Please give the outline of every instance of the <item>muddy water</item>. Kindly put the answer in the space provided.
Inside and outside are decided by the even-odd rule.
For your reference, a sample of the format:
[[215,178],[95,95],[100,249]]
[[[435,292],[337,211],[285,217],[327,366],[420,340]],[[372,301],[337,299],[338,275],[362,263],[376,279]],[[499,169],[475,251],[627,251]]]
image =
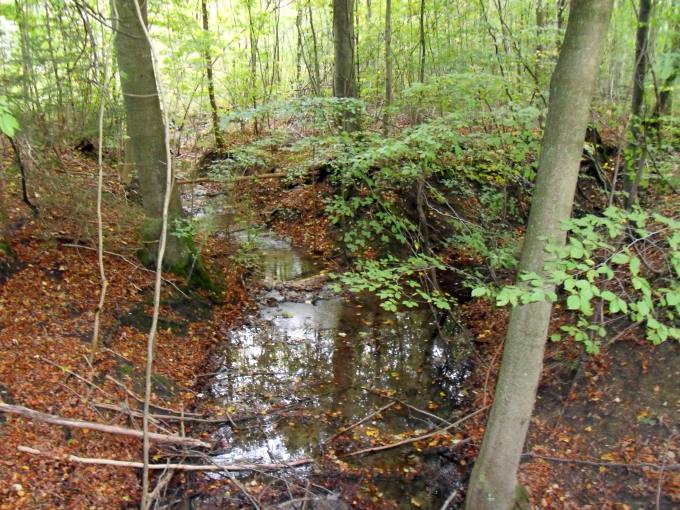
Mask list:
[[[240,462],[287,463],[303,458],[319,458],[332,452],[339,457],[383,439],[384,443],[398,440],[398,435],[442,427],[436,416],[446,420],[464,414],[462,385],[466,377],[467,341],[457,326],[443,323],[426,310],[387,314],[369,297],[352,298],[338,295],[327,289],[302,290],[292,282],[321,273],[324,263],[303,253],[276,235],[236,226],[236,218],[222,207],[205,207],[210,201],[199,193],[191,212],[199,216],[212,208],[214,220],[239,243],[257,250],[261,266],[260,277],[263,289],[256,297],[259,308],[248,317],[243,326],[230,332],[216,355],[219,369],[210,384],[211,397],[233,416],[254,416],[235,427],[225,426],[214,434],[222,448],[212,459],[220,465]],[[343,457],[351,467],[367,467],[382,474],[356,478],[351,482],[362,491],[372,486],[380,500],[391,500],[387,507],[412,508],[412,497],[424,508],[437,508],[460,481],[454,463],[437,452],[418,454],[409,446],[363,457]],[[329,485],[318,467],[310,466],[276,474],[304,486],[312,480]],[[349,434],[334,438],[343,427],[353,424],[391,402],[385,394],[432,414],[428,415],[397,405],[370,419]],[[319,508],[347,508],[352,499],[341,486],[334,487],[334,505]],[[226,504],[203,500],[199,508],[216,508]],[[253,474],[237,474],[252,483]],[[404,474],[419,472],[405,481]]]

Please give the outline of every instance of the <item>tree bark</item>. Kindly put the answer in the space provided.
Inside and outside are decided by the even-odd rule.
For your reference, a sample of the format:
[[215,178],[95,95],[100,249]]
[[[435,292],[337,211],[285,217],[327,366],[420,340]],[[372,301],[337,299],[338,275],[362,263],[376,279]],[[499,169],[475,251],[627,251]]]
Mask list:
[[674,34],[670,46],[670,50],[672,61],[672,69],[670,73],[663,82],[658,92],[658,96],[656,102],[653,112],[653,125],[656,130],[661,129],[661,117],[667,116],[671,115],[672,109],[673,88],[677,79],[680,74],[680,18],[671,28]]
[[542,43],[543,35],[545,28],[545,8],[543,4],[543,0],[536,0],[536,25],[537,41],[536,48],[538,52],[542,52],[544,48]]
[[420,8],[419,27],[419,82],[424,84],[425,78],[425,54],[426,50],[425,37],[425,16],[426,2],[425,0],[421,0]]
[[389,121],[390,119],[389,110],[392,100],[392,62],[391,39],[391,0],[386,0],[385,9],[385,31],[384,35],[385,53],[385,108],[383,118],[383,135],[386,136],[389,134]]
[[[246,2],[248,14],[249,32],[250,60],[251,99],[253,109],[257,109],[257,46],[258,42],[252,14],[252,0],[247,0]],[[256,113],[253,117],[255,134],[259,136],[259,123]]]
[[[147,220],[142,231],[145,247],[139,254],[145,264],[153,265],[156,260],[161,229],[164,193],[166,183],[167,167],[165,130],[150,47],[138,18],[133,0],[114,0],[118,17],[116,21],[118,29],[115,35],[115,45],[127,123],[127,134],[131,142],[135,168],[140,184],[143,206]],[[171,270],[181,273],[191,265],[193,256],[189,240],[170,234],[167,241],[167,250],[164,263]],[[170,202],[169,213],[171,223],[184,215],[177,190],[173,190]],[[147,15],[146,2],[140,5],[145,23]]]
[[645,142],[646,134],[644,124],[644,92],[648,63],[649,24],[652,6],[652,0],[640,0],[638,15],[634,69],[631,114],[632,112],[631,127],[631,142],[628,147],[629,155],[627,167],[624,176],[624,190],[626,194],[625,208],[631,208],[637,201],[639,186],[645,168]]
[[333,0],[333,17],[334,51],[335,64],[334,69],[334,97],[353,98],[357,96],[355,69],[354,24],[354,0]]
[[211,114],[216,147],[220,149],[225,149],[225,143],[223,134],[219,124],[218,108],[217,107],[213,74],[213,66],[210,49],[210,41],[209,18],[207,6],[207,0],[201,0],[202,24],[206,39],[204,53],[205,68],[209,100],[211,108]]
[[558,51],[561,49],[562,39],[562,30],[563,26],[564,14],[567,4],[566,0],[557,0],[556,11],[556,47]]
[[311,0],[307,0],[307,5],[309,18],[310,30],[312,37],[313,60],[314,77],[313,75],[314,91],[315,95],[321,95],[321,78],[319,57],[318,50],[318,41],[313,19],[313,11],[311,5]]
[[[614,0],[573,0],[563,47],[551,81],[549,107],[532,205],[519,268],[519,272],[533,272],[545,276],[548,272],[545,267],[551,260],[545,248],[548,243],[564,245],[565,233],[560,228],[561,221],[570,218],[591,101]],[[547,301],[517,306],[511,314],[494,401],[479,455],[474,467],[466,500],[466,510],[509,510],[519,503],[521,492],[516,477],[542,369],[544,351],[552,305]],[[552,291],[554,286],[546,285],[546,291]]]

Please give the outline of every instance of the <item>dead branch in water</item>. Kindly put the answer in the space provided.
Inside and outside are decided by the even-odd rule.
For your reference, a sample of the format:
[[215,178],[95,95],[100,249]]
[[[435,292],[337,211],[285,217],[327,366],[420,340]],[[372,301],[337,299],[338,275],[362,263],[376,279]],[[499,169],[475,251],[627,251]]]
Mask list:
[[[298,467],[314,462],[307,458],[292,462],[283,464],[245,464],[211,465],[171,464],[149,464],[147,469],[154,470],[171,470],[194,471],[272,471]],[[141,469],[144,467],[144,463],[133,461],[125,461],[112,459],[81,457],[73,455],[61,455],[54,453],[46,452],[36,449],[19,445],[16,450],[30,454],[44,456],[55,460],[97,465],[103,465]]]
[[[432,437],[438,434],[446,433],[450,429],[455,427],[486,410],[490,406],[486,406],[454,422],[447,426],[429,433],[406,439],[395,443],[367,448],[346,454],[345,457],[350,457],[368,453],[372,453],[402,446]],[[471,442],[471,438],[466,438],[455,444],[454,447],[458,447]]]

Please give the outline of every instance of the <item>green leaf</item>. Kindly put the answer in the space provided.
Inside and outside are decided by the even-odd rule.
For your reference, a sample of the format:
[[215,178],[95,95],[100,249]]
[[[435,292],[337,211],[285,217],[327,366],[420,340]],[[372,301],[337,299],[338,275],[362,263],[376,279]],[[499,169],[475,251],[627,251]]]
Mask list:
[[477,287],[472,290],[471,295],[473,298],[476,297],[482,297],[487,295],[488,293],[488,289],[484,287]]
[[633,275],[637,275],[639,274],[641,261],[638,257],[632,257],[629,264],[630,271]]
[[629,262],[630,258],[626,253],[620,252],[619,252],[612,257],[611,261],[616,264],[621,265],[625,264]]
[[571,310],[576,310],[580,309],[581,301],[578,295],[571,294],[567,299],[567,308]]

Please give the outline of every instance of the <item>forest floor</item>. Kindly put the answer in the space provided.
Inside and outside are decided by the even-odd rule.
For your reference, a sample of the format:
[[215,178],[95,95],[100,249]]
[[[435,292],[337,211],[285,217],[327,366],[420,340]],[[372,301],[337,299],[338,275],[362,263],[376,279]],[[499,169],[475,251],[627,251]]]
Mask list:
[[[134,224],[120,215],[121,203],[110,204],[105,215],[107,246],[114,253],[104,256],[109,286],[102,327],[103,345],[91,366],[87,360],[99,289],[99,275],[93,241],[94,216],[89,195],[81,201],[57,200],[43,204],[38,219],[21,203],[17,186],[8,186],[2,199],[9,207],[14,228],[10,240],[16,259],[13,272],[0,275],[0,400],[56,415],[141,429],[141,420],[132,412],[139,408],[154,275],[136,264]],[[680,457],[680,352],[676,343],[652,347],[631,328],[596,357],[584,357],[579,347],[569,343],[549,344],[536,412],[532,421],[520,479],[528,489],[533,504],[541,508],[645,509],[672,508],[680,503],[680,472],[657,467],[677,464]],[[64,455],[130,460],[140,459],[141,440],[82,429],[61,427],[3,413],[0,419],[0,510],[37,508],[90,509],[137,508],[139,499],[139,473],[134,469],[82,464],[65,460]],[[225,292],[218,304],[171,290],[164,301],[157,345],[153,404],[157,413],[178,414],[201,411],[227,420],[226,411],[202,403],[206,373],[212,370],[209,358],[252,304],[241,269],[229,261],[236,248],[223,238],[208,237],[202,244],[208,265],[222,274]],[[337,259],[322,201],[329,191],[324,184],[308,184],[285,189],[273,180],[260,184],[251,198],[269,221],[269,227],[319,256]],[[472,411],[490,405],[508,313],[479,298],[460,305],[460,315],[475,339],[465,405]],[[62,153],[61,192],[94,189],[96,166],[91,159],[74,153]],[[483,434],[484,413],[466,422],[461,437],[470,438],[456,459],[461,472],[468,473]],[[354,471],[354,489],[343,495],[356,508],[394,508],[396,503],[361,494],[362,481]],[[220,482],[197,475],[187,478],[189,490],[224,491],[224,484],[238,490],[231,479]],[[210,427],[188,427],[188,433],[210,438]],[[18,452],[18,445],[48,452],[49,457]],[[407,472],[395,484],[411,484],[420,474]],[[172,450],[155,448],[154,460],[161,463]],[[114,179],[106,185],[112,196],[123,196]],[[555,325],[570,319],[566,311],[556,310]],[[296,212],[293,216],[272,214],[283,207]],[[50,190],[36,189],[35,194],[46,196]],[[406,506],[424,506],[414,498]],[[9,155],[2,156],[2,165],[10,165]],[[185,477],[180,474],[176,483],[182,487]],[[452,508],[462,501],[458,494]]]

